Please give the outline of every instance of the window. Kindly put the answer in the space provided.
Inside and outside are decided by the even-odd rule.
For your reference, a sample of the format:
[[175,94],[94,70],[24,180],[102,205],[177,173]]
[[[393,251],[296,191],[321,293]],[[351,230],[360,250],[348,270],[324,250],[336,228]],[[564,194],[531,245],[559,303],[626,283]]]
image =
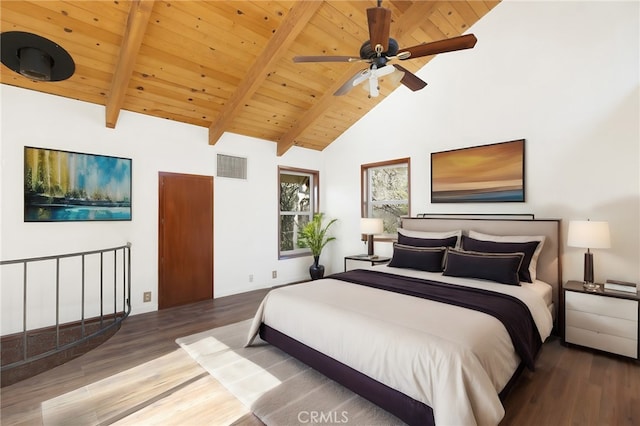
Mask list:
[[298,248],[297,243],[298,227],[308,223],[318,211],[318,187],[319,175],[318,171],[279,167],[279,258],[284,258],[309,255],[309,248]]
[[377,163],[361,165],[362,203],[362,217],[382,218],[384,223],[384,234],[395,235],[400,222],[400,217],[409,215],[410,209],[410,158],[400,159]]

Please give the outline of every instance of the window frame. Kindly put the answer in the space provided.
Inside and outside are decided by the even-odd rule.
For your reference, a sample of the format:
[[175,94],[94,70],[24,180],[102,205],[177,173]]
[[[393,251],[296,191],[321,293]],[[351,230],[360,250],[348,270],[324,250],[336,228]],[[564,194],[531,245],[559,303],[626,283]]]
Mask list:
[[[361,164],[361,218],[369,217],[369,208],[370,204],[369,199],[370,190],[369,185],[369,170],[377,168],[383,168],[389,166],[396,166],[402,164],[406,164],[407,168],[407,194],[408,192],[407,207],[408,215],[411,216],[411,166],[410,157],[406,157],[397,159],[365,164]],[[394,241],[397,236],[390,234],[384,234],[381,236],[374,236],[374,241]],[[366,242],[367,236],[363,234],[361,239]]]
[[282,174],[302,175],[308,175],[311,177],[310,188],[310,199],[311,207],[308,214],[312,217],[319,212],[319,171],[315,170],[283,166],[279,165],[277,178],[278,186],[278,198],[277,202],[278,218],[278,236],[277,240],[278,260],[308,256],[312,255],[310,249],[306,248],[294,249],[291,251],[281,251],[281,226],[282,222],[281,199],[281,178]]

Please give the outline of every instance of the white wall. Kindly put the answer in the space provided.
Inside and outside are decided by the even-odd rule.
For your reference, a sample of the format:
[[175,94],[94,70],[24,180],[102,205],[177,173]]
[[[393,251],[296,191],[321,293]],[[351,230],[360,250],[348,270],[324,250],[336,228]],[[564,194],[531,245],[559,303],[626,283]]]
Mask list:
[[[539,218],[563,218],[564,237],[570,219],[609,220],[612,234],[612,249],[594,251],[596,279],[614,278],[639,282],[640,278],[640,141],[639,78],[640,2],[517,2],[507,1],[500,4],[470,30],[478,39],[475,49],[439,55],[417,74],[429,84],[421,91],[413,93],[402,86],[325,150],[328,216],[340,218],[341,243],[332,253],[334,266],[344,255],[364,252],[358,229],[360,191],[359,164],[411,157],[411,214],[428,212],[479,213],[533,213]],[[512,140],[526,138],[526,202],[487,204],[430,204],[430,156],[432,152]],[[565,279],[582,279],[583,249],[565,248],[563,274]],[[390,253],[390,244],[375,243],[378,254]]]
[[[132,243],[132,305],[134,314],[157,309],[157,289],[158,171],[215,176],[216,153],[248,157],[248,179],[244,181],[214,177],[214,279],[215,297],[306,279],[311,257],[279,261],[277,247],[277,166],[281,165],[320,170],[322,153],[293,147],[284,157],[276,157],[276,143],[226,133],[214,147],[207,144],[207,129],[122,111],[115,130],[106,128],[104,107],[2,85],[1,92],[2,108],[0,197],[0,259],[5,260],[67,253],[106,248]],[[132,221],[116,222],[24,223],[23,218],[23,150],[25,145],[48,148],[132,158],[133,187],[132,200]],[[21,329],[22,282],[4,274],[1,286],[2,311],[0,315],[3,335]],[[46,299],[56,296],[51,289],[56,283],[29,274],[31,278],[50,288],[36,297],[40,312],[29,316],[29,327],[47,326],[55,316],[46,306],[51,304]],[[142,303],[142,293],[152,291],[152,303]],[[278,279],[271,279],[273,269],[278,272]]]

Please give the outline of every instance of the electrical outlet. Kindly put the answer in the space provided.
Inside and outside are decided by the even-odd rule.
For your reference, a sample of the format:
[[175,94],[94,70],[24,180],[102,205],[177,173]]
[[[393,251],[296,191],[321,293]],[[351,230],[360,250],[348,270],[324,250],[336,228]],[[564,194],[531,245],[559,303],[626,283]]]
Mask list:
[[274,270],[272,272],[272,277],[273,279],[277,278],[277,272],[278,271]]
[[254,277],[253,274],[250,274],[249,277],[249,282],[253,282]]
[[151,292],[144,292],[143,295],[143,302],[151,302],[152,294]]

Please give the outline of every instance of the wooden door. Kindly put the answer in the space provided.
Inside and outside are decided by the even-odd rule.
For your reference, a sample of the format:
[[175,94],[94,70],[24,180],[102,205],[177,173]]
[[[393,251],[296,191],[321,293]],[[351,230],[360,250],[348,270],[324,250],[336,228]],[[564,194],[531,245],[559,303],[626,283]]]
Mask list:
[[213,177],[159,172],[159,274],[158,297],[159,309],[186,304],[213,298]]

